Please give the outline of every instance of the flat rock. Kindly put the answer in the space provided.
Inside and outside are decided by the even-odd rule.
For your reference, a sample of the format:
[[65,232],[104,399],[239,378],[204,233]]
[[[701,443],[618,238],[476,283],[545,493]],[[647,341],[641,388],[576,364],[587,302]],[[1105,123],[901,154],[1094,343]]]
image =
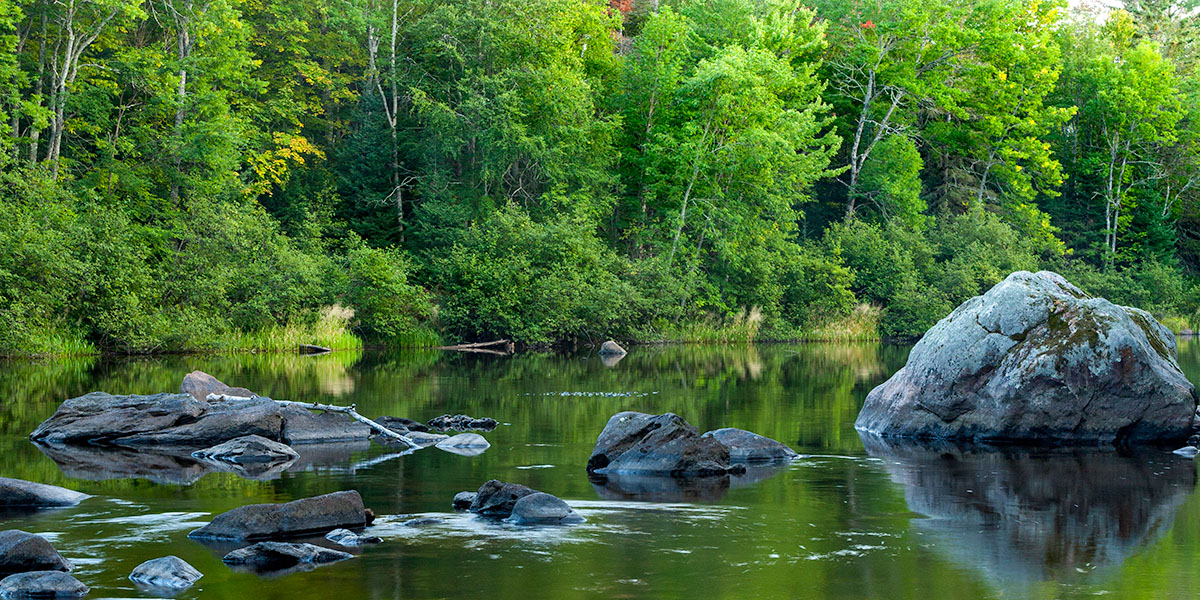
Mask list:
[[299,406],[291,405],[282,409],[283,422],[281,438],[284,442],[291,445],[298,444],[350,442],[370,439],[372,432],[369,426],[353,419],[347,415],[334,412],[317,413]]
[[496,480],[490,480],[479,488],[469,508],[470,512],[488,517],[505,518],[510,517],[514,505],[519,498],[538,492],[520,484],[507,483]]
[[153,588],[184,589],[190,587],[203,577],[203,574],[182,559],[172,555],[147,561],[139,565],[131,572],[130,579],[135,583]]
[[60,555],[52,545],[43,537],[19,530],[10,530],[0,531],[0,574],[7,574],[34,571],[61,571],[68,572],[72,570],[72,564]]
[[0,581],[0,597],[7,599],[42,598],[67,599],[83,597],[90,591],[88,587],[70,575],[59,571],[32,571],[11,575]]
[[0,507],[8,508],[15,507],[66,507],[73,506],[90,497],[89,495],[56,486],[37,483],[16,479],[0,477]]
[[258,397],[238,400],[228,399],[207,404],[207,410],[192,422],[183,422],[162,430],[142,433],[114,440],[114,444],[132,447],[181,446],[204,448],[243,436],[256,435],[273,440],[280,439],[282,424],[281,407],[269,398]]
[[858,430],[883,436],[1039,443],[1120,444],[1186,440],[1196,409],[1196,391],[1178,367],[1174,335],[1146,312],[1089,296],[1056,273],[1045,272],[1016,272],[984,294],[967,301],[929,330],[911,351],[907,364],[887,381],[870,392],[856,421]]
[[340,545],[348,547],[356,547],[364,545],[381,543],[383,539],[376,536],[361,535],[347,529],[342,528],[333,530],[325,535],[325,539]]
[[463,491],[456,494],[453,499],[452,504],[453,509],[457,511],[464,511],[469,510],[472,504],[477,496],[476,492]]
[[213,376],[198,370],[185,375],[182,381],[180,391],[191,396],[198,401],[205,402],[210,394],[226,395],[244,397],[251,397],[257,394],[245,388],[228,386]]
[[787,461],[797,457],[799,454],[786,445],[770,438],[744,430],[735,428],[724,428],[704,433],[702,437],[711,437],[730,448],[730,462],[756,464]]
[[587,464],[588,473],[629,473],[667,475],[675,477],[719,475],[744,472],[745,467],[731,463],[729,448],[711,437],[702,437],[696,428],[677,415],[670,413],[654,415],[626,410],[611,417],[598,438]]
[[303,565],[320,565],[354,558],[351,554],[306,543],[260,542],[253,545],[230,552],[221,559],[227,564],[245,567],[259,572],[284,570]]
[[188,537],[200,539],[247,541],[270,539],[280,539],[327,532],[339,528],[359,528],[365,526],[370,520],[359,493],[352,490],[331,493],[281,504],[260,504],[243,506],[218,515],[207,525],[190,533]]
[[411,419],[389,416],[383,416],[373,420],[378,424],[383,427],[390,429],[400,434],[405,435],[409,432],[430,432],[430,428],[425,424]]
[[411,527],[421,527],[441,524],[445,522],[444,519],[428,517],[424,517],[422,518],[416,518],[407,520],[401,523],[402,526]]
[[459,454],[468,455],[478,455],[490,447],[490,443],[479,434],[471,433],[461,433],[440,441],[435,444],[437,448]]
[[191,453],[193,457],[221,461],[238,464],[285,462],[293,460],[299,457],[298,453],[287,445],[256,435],[250,435],[237,438],[209,448]]
[[509,521],[516,524],[529,525],[539,524],[552,525],[561,525],[582,523],[586,520],[562,500],[550,494],[538,492],[521,497],[514,503]]

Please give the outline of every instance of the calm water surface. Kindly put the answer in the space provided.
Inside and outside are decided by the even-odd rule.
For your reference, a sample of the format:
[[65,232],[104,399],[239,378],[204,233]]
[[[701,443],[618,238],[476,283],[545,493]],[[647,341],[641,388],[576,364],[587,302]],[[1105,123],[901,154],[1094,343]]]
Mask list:
[[[0,516],[0,528],[19,528],[46,536],[76,565],[75,576],[92,587],[91,598],[154,598],[127,580],[130,570],[144,560],[174,553],[206,574],[179,598],[330,599],[539,598],[918,598],[1192,598],[1200,587],[1200,511],[1194,463],[1159,450],[1134,453],[1025,453],[913,447],[860,439],[852,425],[865,394],[903,364],[907,347],[823,344],[795,346],[637,348],[614,365],[588,353],[488,357],[445,353],[337,353],[325,356],[176,357],[150,360],[0,363],[0,474],[70,487],[96,496],[75,508]],[[424,420],[449,412],[493,417],[506,424],[486,435],[493,446],[480,456],[465,457],[430,448],[404,457],[377,445],[298,448],[303,456],[286,471],[250,479],[165,456],[109,452],[42,452],[25,437],[66,398],[98,389],[118,394],[173,391],[193,368],[279,399],[355,404],[367,416],[395,415]],[[232,571],[219,560],[228,547],[208,547],[185,537],[214,514],[248,503],[276,502],[353,488],[381,518],[369,531],[386,540],[351,560],[313,570],[270,577]],[[626,409],[678,413],[702,429],[739,426],[786,442],[809,457],[787,466],[683,486],[671,479],[589,481],[583,467],[596,437],[611,414]],[[517,527],[450,512],[450,499],[492,478],[518,482],[563,497],[589,520],[575,527]],[[1183,342],[1180,361],[1194,382],[1200,378],[1200,344]],[[400,525],[413,516],[442,518],[441,524],[417,528]]]

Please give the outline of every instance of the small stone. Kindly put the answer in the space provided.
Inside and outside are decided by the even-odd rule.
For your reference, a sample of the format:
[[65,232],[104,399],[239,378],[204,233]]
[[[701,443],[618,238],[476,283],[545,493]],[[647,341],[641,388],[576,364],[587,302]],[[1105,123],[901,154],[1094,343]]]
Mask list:
[[1200,449],[1194,446],[1185,446],[1180,448],[1173,451],[1173,453],[1187,458],[1192,458],[1196,457],[1199,452],[1200,454]]
[[237,464],[284,462],[296,459],[300,456],[296,451],[284,444],[256,435],[249,435],[236,438],[215,446],[194,452],[192,456],[197,458],[217,460]]
[[188,563],[175,556],[168,556],[147,561],[136,567],[130,575],[130,579],[137,584],[157,588],[184,589],[193,586],[203,575]]
[[508,520],[513,523],[525,525],[539,524],[558,525],[582,523],[586,520],[577,513],[564,501],[550,494],[538,492],[518,499],[514,504],[511,515]]
[[621,347],[618,343],[612,340],[609,340],[604,342],[599,350],[599,354],[603,356],[619,356],[624,355],[627,353],[625,349]]
[[510,517],[515,502],[522,497],[536,493],[538,491],[519,484],[508,483],[495,480],[490,480],[479,488],[469,510],[473,513],[488,517],[505,518]]
[[370,544],[377,544],[383,541],[381,537],[362,535],[358,534],[346,529],[337,529],[326,534],[325,538],[328,540],[343,546],[354,547]]
[[401,523],[402,526],[411,527],[419,527],[440,524],[444,523],[444,519],[434,518],[414,518]]
[[232,551],[224,556],[222,560],[227,564],[247,567],[259,571],[270,571],[286,569],[300,565],[319,565],[354,558],[351,554],[306,543],[260,542],[250,546]]
[[749,463],[753,464],[788,461],[799,455],[785,444],[755,433],[735,428],[724,428],[704,433],[702,437],[710,437],[728,446],[730,450],[730,461],[738,463]]
[[88,587],[70,575],[59,571],[32,571],[9,576],[0,581],[0,597],[7,599],[42,598],[67,599],[81,598],[90,591]]
[[469,510],[477,495],[475,492],[463,491],[456,494],[453,499],[452,504],[453,509],[457,511],[464,511]]
[[0,573],[16,573],[32,571],[72,571],[72,564],[60,555],[45,538],[24,531],[14,530],[0,531]]

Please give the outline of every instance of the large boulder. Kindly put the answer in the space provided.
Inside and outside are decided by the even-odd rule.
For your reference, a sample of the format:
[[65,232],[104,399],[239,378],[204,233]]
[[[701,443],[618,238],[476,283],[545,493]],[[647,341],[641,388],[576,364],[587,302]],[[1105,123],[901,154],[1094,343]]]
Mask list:
[[354,557],[351,554],[306,543],[260,542],[253,545],[230,552],[223,557],[222,561],[229,565],[240,566],[256,571],[276,571],[289,569],[304,565],[312,566],[345,560]]
[[191,395],[194,399],[204,402],[210,394],[225,395],[243,397],[251,397],[257,395],[246,388],[228,386],[213,376],[200,371],[193,371],[184,377],[181,384],[181,393]]
[[538,492],[523,485],[490,480],[479,488],[469,508],[470,512],[488,517],[505,518],[511,516],[514,504],[521,498]]
[[1015,272],[985,294],[967,301],[928,331],[912,350],[906,366],[869,394],[855,424],[858,429],[880,435],[928,438],[1100,444],[1182,440],[1188,438],[1196,408],[1196,392],[1178,366],[1174,336],[1146,312],[1089,296],[1056,273]]
[[188,534],[190,538],[221,540],[248,541],[285,538],[324,533],[337,528],[362,528],[370,521],[369,515],[358,492],[351,490],[302,499],[282,504],[262,504],[242,506],[217,516],[207,525]]
[[711,437],[702,437],[696,428],[677,415],[670,413],[654,415],[626,410],[611,417],[598,438],[587,464],[587,472],[600,474],[615,473],[631,473],[669,475],[674,477],[719,475],[744,472],[745,466],[731,464],[729,447]]
[[548,525],[560,525],[581,523],[586,520],[573,510],[567,503],[553,495],[542,492],[538,492],[520,497],[513,505],[509,521],[516,524],[527,525],[541,524]]
[[66,507],[73,506],[90,497],[89,495],[60,487],[4,477],[0,477],[0,508],[35,508]]
[[133,570],[129,579],[135,583],[153,588],[163,588],[173,590],[185,589],[190,587],[203,577],[203,574],[182,559],[172,555],[143,562]]
[[10,599],[33,598],[73,599],[83,597],[90,591],[88,587],[70,575],[59,571],[32,571],[9,576],[0,581],[0,598]]
[[787,461],[800,456],[796,452],[786,445],[770,438],[744,430],[735,428],[724,428],[704,433],[702,437],[712,438],[727,446],[730,451],[730,461],[738,463],[756,464]]
[[244,399],[218,401],[207,404],[207,410],[193,421],[179,423],[172,427],[157,431],[141,433],[114,440],[115,444],[129,447],[182,446],[204,448],[243,436],[256,435],[273,440],[279,440],[282,427],[281,407],[271,399],[256,397]]
[[351,442],[370,439],[372,431],[369,426],[353,419],[345,414],[330,412],[316,413],[300,406],[290,405],[282,408],[283,424],[280,438],[289,445],[299,444]]
[[300,455],[289,446],[255,435],[250,435],[237,438],[209,448],[191,453],[193,457],[204,459],[217,460],[236,464],[285,462],[297,459]]
[[72,571],[72,564],[60,555],[52,545],[43,537],[19,530],[0,531],[0,574],[33,571]]

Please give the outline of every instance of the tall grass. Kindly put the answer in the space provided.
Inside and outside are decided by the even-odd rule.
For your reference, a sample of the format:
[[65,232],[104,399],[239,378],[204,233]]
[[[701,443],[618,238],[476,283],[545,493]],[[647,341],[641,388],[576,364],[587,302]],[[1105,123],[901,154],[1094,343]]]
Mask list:
[[285,325],[275,325],[252,331],[232,331],[216,347],[217,352],[240,352],[259,351],[263,352],[286,351],[295,351],[302,344],[321,346],[334,350],[358,349],[363,346],[362,340],[352,333],[349,322],[354,316],[354,311],[336,304],[321,311],[314,322],[292,321]]
[[724,318],[712,315],[695,320],[680,322],[659,321],[648,331],[642,333],[643,341],[654,343],[751,343],[758,337],[763,321],[763,314],[756,305],[748,310],[744,308],[734,315]]
[[96,347],[77,333],[67,328],[56,328],[13,336],[16,339],[6,340],[0,347],[0,356],[37,358],[48,357],[67,357],[93,355],[98,354]]
[[798,336],[800,340],[807,341],[877,341],[883,338],[880,333],[880,323],[883,311],[881,307],[868,304],[859,304],[849,315],[809,327]]

